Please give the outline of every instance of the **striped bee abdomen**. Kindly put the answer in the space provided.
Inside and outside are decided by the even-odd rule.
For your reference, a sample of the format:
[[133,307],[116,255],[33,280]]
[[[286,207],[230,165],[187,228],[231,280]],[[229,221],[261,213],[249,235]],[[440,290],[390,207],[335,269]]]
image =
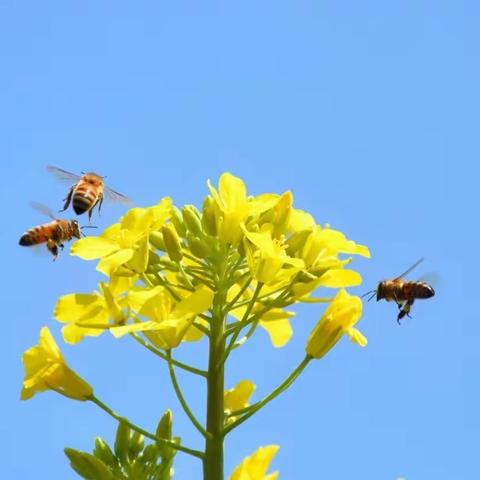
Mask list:
[[98,193],[92,189],[86,188],[80,184],[79,186],[75,191],[73,195],[72,203],[73,209],[77,215],[83,214],[89,210],[94,206],[98,196]]

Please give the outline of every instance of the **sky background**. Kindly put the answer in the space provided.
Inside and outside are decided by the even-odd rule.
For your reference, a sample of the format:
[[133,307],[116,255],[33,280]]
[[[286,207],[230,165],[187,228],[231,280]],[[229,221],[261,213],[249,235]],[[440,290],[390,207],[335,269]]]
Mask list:
[[[207,191],[205,182],[227,170],[244,178],[250,193],[294,191],[295,205],[312,213],[320,224],[329,223],[372,250],[372,260],[358,259],[354,263],[365,283],[352,291],[361,295],[383,278],[394,277],[421,257],[427,258],[410,279],[435,270],[439,276],[434,299],[415,304],[412,318],[397,326],[394,304],[369,302],[359,326],[370,342],[363,350],[344,339],[324,360],[312,363],[293,387],[232,434],[226,444],[226,473],[260,445],[279,444],[281,448],[272,465],[283,479],[392,480],[401,475],[410,480],[467,480],[480,477],[478,442],[480,425],[478,268],[480,66],[479,2],[469,1],[356,1],[130,2],[122,1],[43,2],[3,0],[0,4],[0,137],[2,226],[0,233],[2,260],[2,381],[0,439],[3,478],[42,479],[75,479],[62,450],[66,446],[90,451],[97,434],[112,441],[116,423],[91,404],[74,402],[50,392],[21,403],[22,351],[37,343],[40,327],[49,325],[71,366],[93,385],[98,396],[120,413],[152,431],[165,408],[174,408],[174,431],[189,445],[201,449],[201,439],[188,423],[173,395],[164,364],[129,340],[114,340],[106,334],[72,347],[63,344],[51,311],[59,295],[93,291],[101,278],[93,263],[68,256],[67,248],[56,263],[17,245],[23,231],[46,220],[27,205],[33,199],[58,210],[66,189],[49,177],[44,167],[49,163],[74,172],[93,170],[108,177],[108,184],[145,207],[170,194],[177,205],[199,204]],[[246,377],[258,384],[253,401],[264,396],[289,373],[303,355],[305,340],[324,307],[299,308],[293,340],[283,349],[274,349],[263,331],[233,356],[227,371],[227,388]],[[180,373],[181,381],[197,415],[203,417],[203,386]],[[175,479],[200,479],[200,463],[178,454]],[[178,356],[205,366],[205,344],[182,346]],[[94,221],[102,228],[117,220],[124,210],[106,204],[101,218]]]

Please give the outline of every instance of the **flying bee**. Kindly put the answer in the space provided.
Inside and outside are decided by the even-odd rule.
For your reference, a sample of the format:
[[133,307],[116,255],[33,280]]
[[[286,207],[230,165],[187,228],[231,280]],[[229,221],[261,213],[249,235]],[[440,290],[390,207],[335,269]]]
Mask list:
[[19,245],[24,246],[33,246],[45,243],[47,248],[53,256],[53,260],[57,259],[59,252],[59,247],[63,250],[64,246],[63,242],[69,241],[74,237],[79,239],[83,233],[81,231],[84,227],[80,227],[78,221],[74,220],[67,220],[57,219],[48,207],[36,202],[31,202],[31,206],[37,211],[51,218],[51,222],[36,226],[26,231],[20,238]]
[[384,280],[378,283],[377,289],[366,293],[364,296],[372,294],[367,301],[369,301],[376,296],[377,301],[384,299],[387,301],[395,301],[399,309],[397,320],[399,324],[401,319],[406,316],[410,317],[410,311],[413,304],[416,299],[425,299],[433,297],[435,293],[434,289],[427,283],[423,281],[407,281],[402,279],[422,262],[424,258],[421,258],[413,265],[399,276],[391,280]]
[[86,173],[82,172],[82,176],[77,175],[53,166],[47,166],[47,170],[60,180],[68,182],[71,186],[64,201],[63,209],[59,212],[65,211],[71,203],[74,211],[78,216],[88,211],[88,218],[90,223],[93,210],[97,204],[99,214],[105,196],[112,201],[127,204],[131,203],[130,199],[122,194],[111,189],[104,184],[104,177],[92,172]]

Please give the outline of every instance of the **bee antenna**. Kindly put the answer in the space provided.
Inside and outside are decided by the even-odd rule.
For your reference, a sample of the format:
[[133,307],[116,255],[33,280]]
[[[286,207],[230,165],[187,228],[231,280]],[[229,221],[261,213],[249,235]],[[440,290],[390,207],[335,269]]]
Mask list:
[[98,226],[87,225],[83,225],[85,226],[80,227],[81,230],[85,228],[98,228]]
[[368,295],[373,294],[368,298],[367,302],[369,302],[376,294],[376,290],[372,290],[365,293],[365,294],[360,297],[363,298],[367,296]]

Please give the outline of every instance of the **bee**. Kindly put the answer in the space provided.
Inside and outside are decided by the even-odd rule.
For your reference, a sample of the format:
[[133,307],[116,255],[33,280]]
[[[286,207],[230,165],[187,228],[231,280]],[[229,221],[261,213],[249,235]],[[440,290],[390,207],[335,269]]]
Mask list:
[[364,296],[372,294],[367,301],[369,301],[376,296],[377,301],[384,299],[387,301],[395,301],[399,309],[397,321],[400,325],[400,320],[406,316],[410,317],[410,310],[416,299],[426,299],[434,296],[435,292],[431,285],[423,281],[407,281],[402,279],[422,262],[424,258],[421,258],[413,265],[399,276],[391,280],[384,280],[379,283],[376,289],[366,293]]
[[60,180],[70,183],[75,182],[71,186],[64,201],[63,209],[60,212],[67,210],[71,202],[74,211],[78,215],[88,212],[89,223],[94,209],[98,205],[99,214],[105,194],[110,200],[126,204],[132,203],[130,199],[122,194],[111,189],[104,184],[104,177],[92,172],[86,173],[82,172],[82,176],[77,175],[53,166],[47,166],[48,171]]
[[36,202],[32,202],[31,205],[35,210],[50,217],[52,221],[32,228],[26,231],[20,238],[19,245],[24,246],[32,246],[46,243],[47,248],[53,256],[53,260],[57,259],[59,252],[59,247],[63,250],[64,246],[63,242],[69,241],[73,238],[81,238],[82,233],[78,221],[74,220],[62,220],[55,217],[48,207]]

